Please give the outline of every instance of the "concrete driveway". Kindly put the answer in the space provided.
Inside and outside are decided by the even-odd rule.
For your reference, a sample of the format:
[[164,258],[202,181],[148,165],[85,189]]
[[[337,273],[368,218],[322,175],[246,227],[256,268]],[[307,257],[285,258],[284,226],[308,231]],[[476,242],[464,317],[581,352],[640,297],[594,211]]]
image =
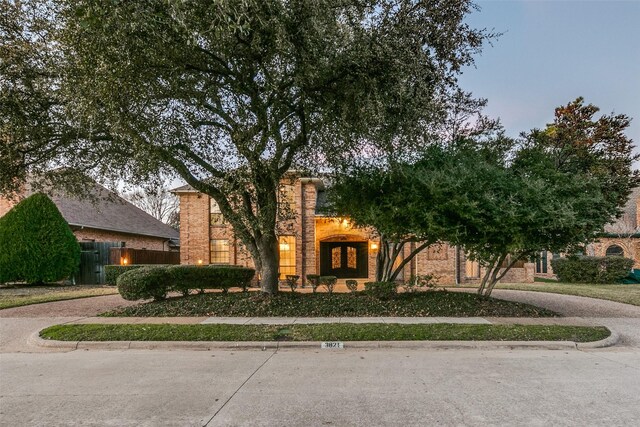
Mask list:
[[[603,302],[598,313],[613,317],[585,318],[627,326],[629,333],[623,331],[625,345],[600,350],[448,350],[376,349],[245,351],[75,351],[40,354],[19,352],[41,350],[26,346],[26,335],[49,324],[78,320],[80,316],[58,318],[18,317],[0,319],[0,426],[66,426],[70,425],[113,426],[201,426],[264,425],[268,426],[379,425],[500,425],[509,426],[576,425],[637,425],[640,418],[640,345],[635,331],[640,330],[640,318],[604,310],[608,302]],[[545,298],[541,295],[531,296],[508,293],[505,298]],[[567,309],[581,300],[565,301],[560,304]]]

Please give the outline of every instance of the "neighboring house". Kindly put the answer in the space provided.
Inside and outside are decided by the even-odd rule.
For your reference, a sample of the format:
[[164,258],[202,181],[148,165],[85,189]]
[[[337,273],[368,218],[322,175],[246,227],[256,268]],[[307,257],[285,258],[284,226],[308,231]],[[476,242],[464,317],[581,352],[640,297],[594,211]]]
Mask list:
[[[332,275],[338,277],[340,283],[347,279],[356,279],[361,283],[375,280],[376,257],[380,239],[371,230],[353,228],[347,218],[332,217],[322,213],[325,199],[325,183],[320,178],[298,178],[288,182],[283,181],[281,192],[284,196],[280,203],[287,203],[296,219],[279,224],[280,258],[280,274],[282,280],[286,275],[295,274],[305,279],[309,274]],[[253,262],[247,252],[234,236],[232,228],[224,219],[214,200],[186,185],[171,191],[180,197],[180,218],[181,264],[232,264],[252,266]],[[478,283],[482,272],[477,263],[466,259],[464,252],[460,248],[443,243],[431,246],[420,252],[404,269],[399,279],[407,279],[412,275],[434,274],[440,283],[447,284]],[[530,263],[520,263],[507,274],[502,282],[532,282],[534,266]]]
[[[604,232],[598,240],[591,244],[587,245],[585,254],[591,256],[623,256],[634,260],[634,268],[640,269],[640,186],[633,189],[625,206],[621,217],[614,222],[605,226]],[[540,254],[535,266],[535,275],[542,277],[549,277],[553,276],[553,270],[550,261],[554,258],[558,258],[559,255],[544,251]]]
[[[172,257],[154,252],[175,252],[179,250],[179,232],[98,184],[94,183],[89,198],[81,198],[57,191],[52,191],[49,195],[69,225],[80,244],[83,251],[79,275],[75,279],[80,283],[103,283],[104,279],[103,265],[116,262],[127,263],[136,263],[130,259],[135,251],[121,252],[128,254],[115,261],[111,261],[110,248],[127,248],[127,250],[146,250],[145,254],[154,256],[147,256],[143,259],[156,258],[158,262],[143,261],[139,263],[161,263]],[[0,218],[17,203],[33,193],[27,184],[24,190],[13,200],[0,197]]]

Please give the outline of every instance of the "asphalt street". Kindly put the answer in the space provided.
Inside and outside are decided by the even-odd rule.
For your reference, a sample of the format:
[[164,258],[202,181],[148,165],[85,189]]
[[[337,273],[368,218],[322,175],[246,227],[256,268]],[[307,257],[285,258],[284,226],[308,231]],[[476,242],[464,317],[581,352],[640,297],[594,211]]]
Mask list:
[[34,347],[28,344],[28,336],[46,325],[74,321],[78,317],[5,317],[0,319],[0,426],[304,426],[466,425],[543,426],[640,425],[640,317],[616,317],[613,311],[598,312],[609,317],[584,318],[585,322],[608,324],[622,335],[622,342],[614,347],[588,350],[498,349],[310,349],[190,351],[176,350],[81,350],[69,351]]

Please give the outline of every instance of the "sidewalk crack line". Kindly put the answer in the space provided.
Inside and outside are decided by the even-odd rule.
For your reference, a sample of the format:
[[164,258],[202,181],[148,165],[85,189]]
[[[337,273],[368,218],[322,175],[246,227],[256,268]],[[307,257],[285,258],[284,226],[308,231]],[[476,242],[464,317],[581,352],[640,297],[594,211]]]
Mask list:
[[257,367],[254,371],[233,393],[223,404],[211,417],[203,426],[204,427],[208,426],[215,417],[241,389],[268,361],[276,354],[278,350],[276,349],[264,362]]

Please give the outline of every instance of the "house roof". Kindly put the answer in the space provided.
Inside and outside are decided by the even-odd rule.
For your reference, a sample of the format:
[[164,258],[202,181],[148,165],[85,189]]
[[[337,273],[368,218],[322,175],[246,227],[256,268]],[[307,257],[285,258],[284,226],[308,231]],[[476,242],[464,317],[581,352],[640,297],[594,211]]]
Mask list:
[[[117,232],[163,238],[175,240],[179,240],[179,232],[150,215],[97,183],[93,183],[93,187],[89,189],[90,197],[82,198],[59,191],[50,191],[48,195],[58,208],[64,218],[70,226],[81,227]],[[33,193],[28,190],[26,195]]]

